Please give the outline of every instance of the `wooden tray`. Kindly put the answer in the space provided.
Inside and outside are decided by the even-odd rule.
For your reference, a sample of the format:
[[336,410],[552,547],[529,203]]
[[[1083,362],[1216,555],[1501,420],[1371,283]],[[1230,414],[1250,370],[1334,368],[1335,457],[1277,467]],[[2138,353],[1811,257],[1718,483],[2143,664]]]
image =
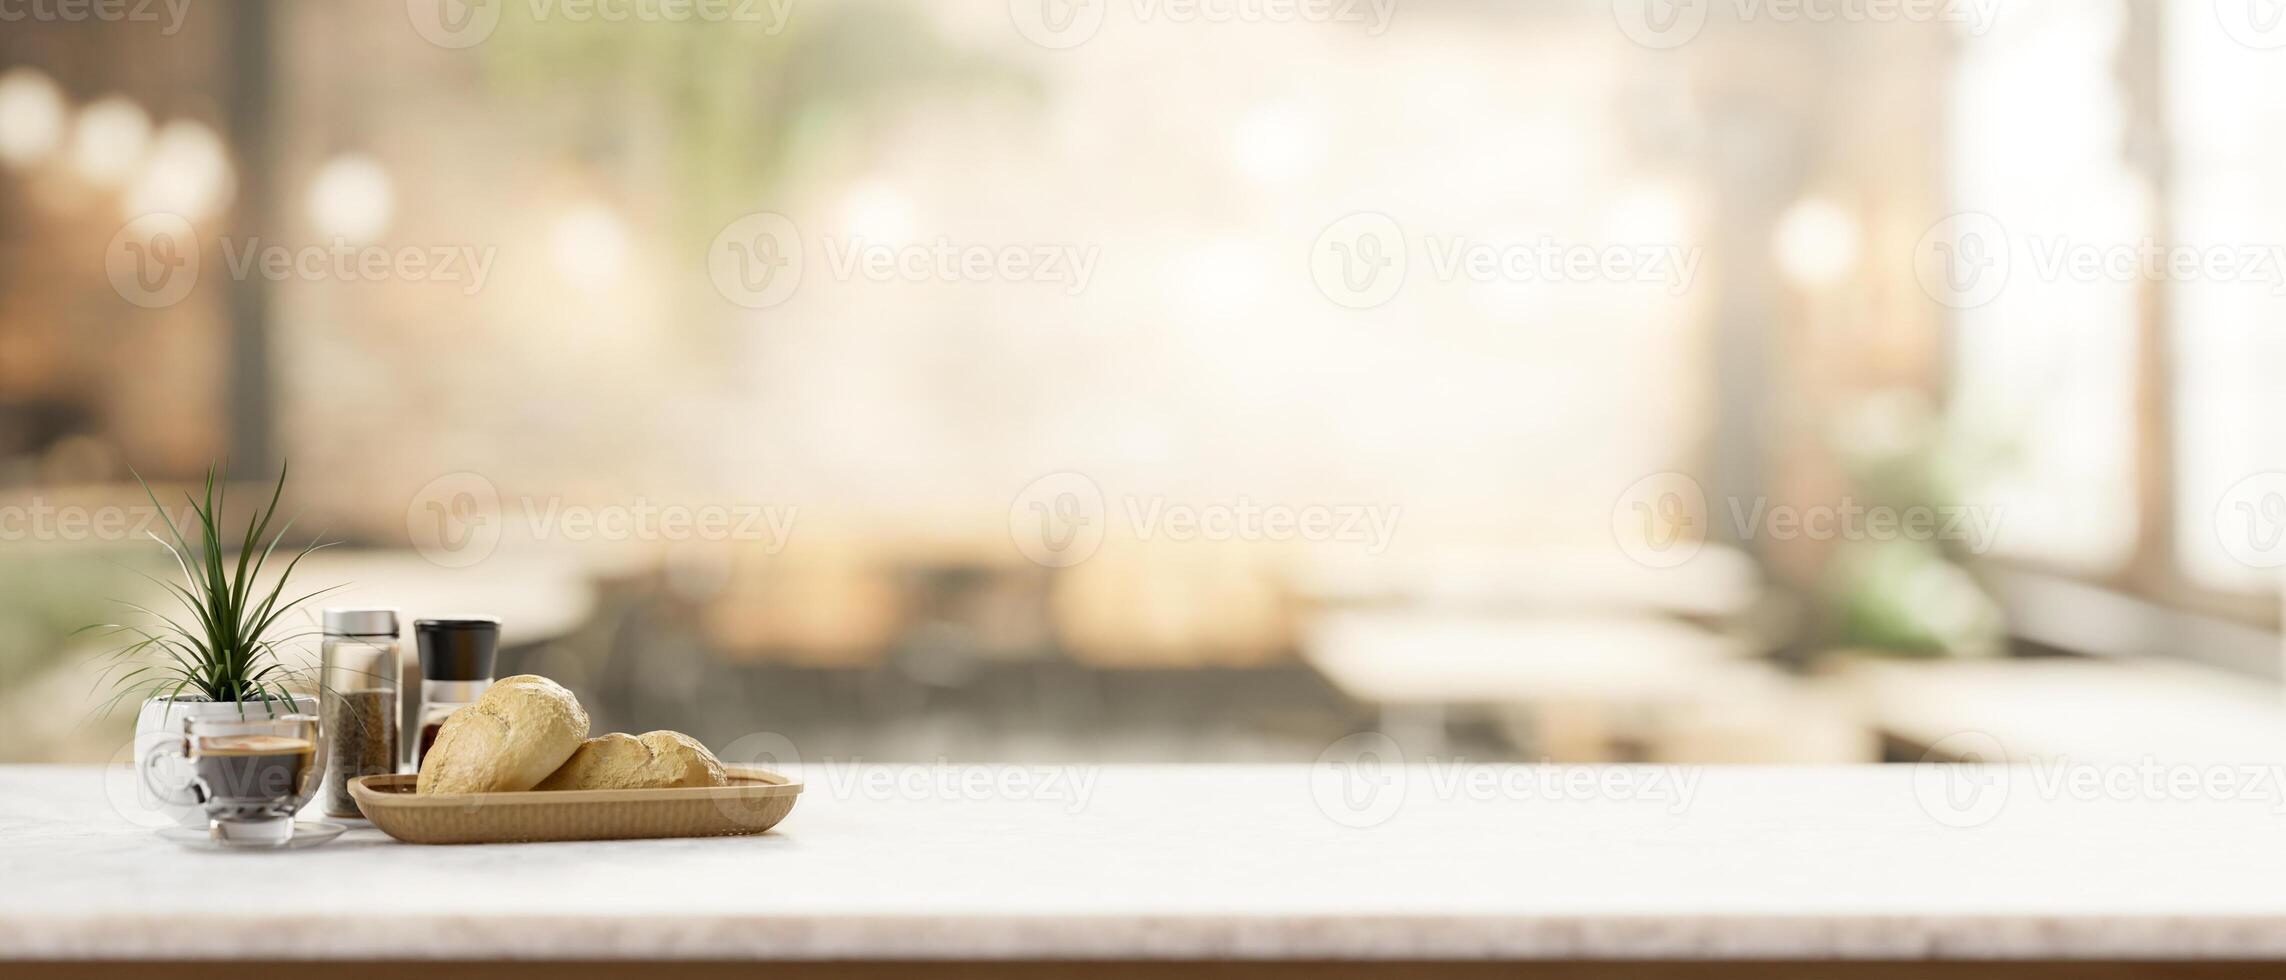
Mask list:
[[390,836],[413,844],[456,844],[751,835],[768,831],[789,813],[804,785],[779,773],[755,767],[729,766],[730,786],[681,789],[533,791],[504,793],[416,795],[414,774],[364,776],[352,781],[350,790],[367,820]]

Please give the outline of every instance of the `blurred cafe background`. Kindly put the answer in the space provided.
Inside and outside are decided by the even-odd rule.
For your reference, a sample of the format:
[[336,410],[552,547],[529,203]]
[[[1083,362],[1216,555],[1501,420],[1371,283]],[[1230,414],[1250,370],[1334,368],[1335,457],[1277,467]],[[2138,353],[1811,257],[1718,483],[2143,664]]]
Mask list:
[[126,742],[131,711],[102,712],[93,634],[172,571],[136,473],[171,507],[219,460],[242,512],[287,463],[294,544],[331,540],[295,574],[334,603],[502,616],[504,671],[548,673],[580,692],[600,731],[677,727],[716,745],[770,731],[812,756],[889,761],[1308,761],[1349,732],[1383,730],[1418,759],[1808,763],[1919,759],[1974,731],[2027,758],[2286,757],[2279,574],[2286,549],[2286,29],[2270,1],[1214,0],[411,0],[0,0],[0,762],[102,761]]

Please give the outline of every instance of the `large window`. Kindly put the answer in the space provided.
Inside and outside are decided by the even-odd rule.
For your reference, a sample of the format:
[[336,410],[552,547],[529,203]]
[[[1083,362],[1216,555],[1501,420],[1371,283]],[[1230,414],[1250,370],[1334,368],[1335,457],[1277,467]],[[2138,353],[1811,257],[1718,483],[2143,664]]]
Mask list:
[[2278,533],[2286,531],[2286,478],[2266,475],[2286,468],[2286,388],[2275,368],[2286,349],[2285,195],[2273,179],[2286,141],[2286,50],[2268,50],[2259,22],[2229,23],[2227,4],[2049,1],[2012,9],[1985,36],[1964,38],[1953,98],[1952,210],[2005,244],[1988,269],[2006,277],[2004,288],[1962,297],[1956,321],[1956,404],[1966,449],[1988,464],[1973,492],[2008,509],[1997,552],[2011,560],[2100,582],[2174,605],[2261,622],[2276,622]]
[[2238,281],[2191,279],[2171,283],[2168,306],[2176,483],[2174,554],[2189,584],[2208,589],[2275,596],[2279,578],[2267,558],[2279,554],[2274,537],[2286,522],[2286,482],[2262,474],[2286,470],[2286,381],[2277,369],[2286,355],[2286,283],[2280,280],[2280,249],[2286,248],[2286,189],[2279,186],[2279,162],[2286,153],[2286,46],[2270,49],[2244,43],[2286,42],[2286,26],[2269,39],[2246,35],[2247,24],[2227,24],[2203,5],[2188,5],[2168,30],[2162,83],[2171,139],[2169,201],[2175,238],[2186,244],[2268,258],[2265,271]]

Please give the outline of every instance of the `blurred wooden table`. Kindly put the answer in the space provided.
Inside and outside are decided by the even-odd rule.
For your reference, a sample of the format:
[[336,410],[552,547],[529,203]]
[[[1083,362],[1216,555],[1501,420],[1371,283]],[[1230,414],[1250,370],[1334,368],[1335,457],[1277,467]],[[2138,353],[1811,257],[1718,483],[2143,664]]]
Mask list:
[[1350,697],[1381,710],[1381,730],[1417,753],[1444,754],[1443,729],[1452,712],[1489,716],[1519,732],[1515,739],[1557,759],[1590,761],[1608,759],[1609,741],[1621,737],[1629,724],[1676,711],[1713,686],[1750,650],[1738,641],[1689,624],[1647,615],[1476,615],[1426,610],[1360,610],[1324,613],[1305,630],[1301,656]]

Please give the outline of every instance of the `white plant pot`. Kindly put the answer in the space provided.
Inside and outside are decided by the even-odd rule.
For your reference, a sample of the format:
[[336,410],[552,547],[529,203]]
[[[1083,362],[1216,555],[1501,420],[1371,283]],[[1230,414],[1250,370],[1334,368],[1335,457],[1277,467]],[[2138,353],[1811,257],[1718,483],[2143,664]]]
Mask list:
[[[182,734],[185,721],[191,719],[222,718],[241,718],[241,702],[180,701],[153,697],[142,704],[137,717],[134,740],[134,759],[137,763],[169,738]],[[171,804],[161,800],[138,778],[136,782],[136,798],[144,809],[162,815],[185,828],[202,829],[209,825],[203,809],[195,805]],[[320,705],[314,695],[294,695],[291,709],[254,702],[244,702],[244,716],[256,718],[293,713],[318,714]],[[190,777],[189,767],[176,757],[163,757],[152,771],[152,779],[173,781],[187,789]]]

